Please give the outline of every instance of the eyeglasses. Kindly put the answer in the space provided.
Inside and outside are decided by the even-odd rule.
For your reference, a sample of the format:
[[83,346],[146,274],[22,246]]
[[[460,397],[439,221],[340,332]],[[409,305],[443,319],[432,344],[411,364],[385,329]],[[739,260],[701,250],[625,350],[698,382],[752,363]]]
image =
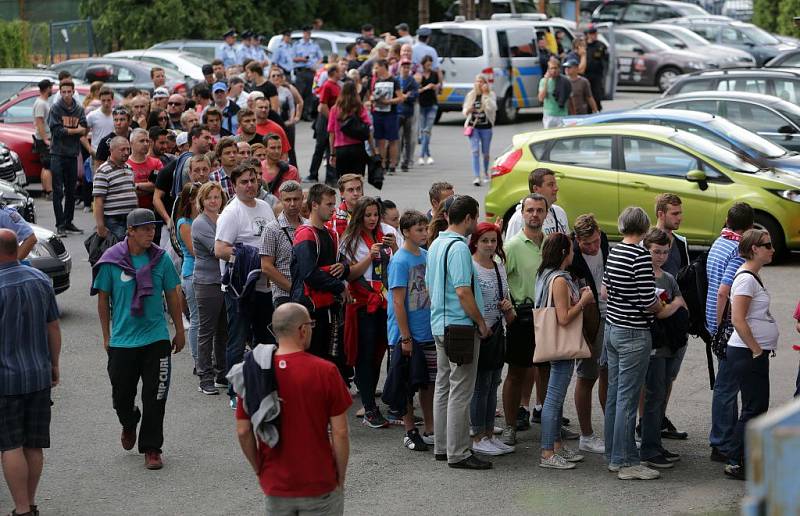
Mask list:
[[762,243],[754,244],[758,247],[763,247],[769,250],[773,249],[773,245],[772,242],[766,242]]
[[308,326],[313,329],[315,327],[316,323],[316,322],[312,320],[312,321],[305,322],[298,328],[301,329],[305,326]]

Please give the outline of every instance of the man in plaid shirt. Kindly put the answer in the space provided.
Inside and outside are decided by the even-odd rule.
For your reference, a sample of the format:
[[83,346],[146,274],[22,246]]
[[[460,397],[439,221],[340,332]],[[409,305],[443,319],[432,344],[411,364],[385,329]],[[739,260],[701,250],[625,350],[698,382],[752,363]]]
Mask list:
[[238,150],[236,140],[232,137],[224,137],[216,144],[215,153],[221,164],[220,168],[212,172],[209,176],[209,180],[220,184],[230,200],[235,194],[233,184],[230,178],[230,174],[236,166],[238,161]]

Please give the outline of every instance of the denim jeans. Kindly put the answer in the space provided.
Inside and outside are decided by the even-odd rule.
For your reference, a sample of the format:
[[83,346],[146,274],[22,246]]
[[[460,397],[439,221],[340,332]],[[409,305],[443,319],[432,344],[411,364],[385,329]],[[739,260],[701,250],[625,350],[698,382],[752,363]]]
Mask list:
[[493,128],[483,129],[475,128],[469,138],[470,146],[472,154],[472,166],[474,178],[480,177],[481,171],[481,154],[483,158],[483,170],[484,174],[488,175],[488,170],[490,155],[490,149],[493,132]]
[[760,357],[753,359],[751,349],[727,346],[727,359],[733,374],[737,378],[741,390],[742,404],[741,413],[735,426],[731,441],[724,447],[730,464],[743,464],[745,431],[747,423],[752,419],[766,412],[769,407],[770,392],[769,369],[769,352],[764,351]]
[[383,356],[376,356],[376,347],[381,333],[385,333],[387,316],[383,309],[373,313],[367,313],[366,308],[358,311],[358,354],[355,369],[355,382],[358,388],[363,406],[368,410],[376,409],[375,392],[380,374],[380,367]]
[[541,417],[541,449],[546,450],[553,450],[555,442],[561,441],[560,434],[564,400],[572,377],[575,361],[571,360],[550,361],[550,373],[546,396],[543,405]]
[[641,460],[650,459],[662,453],[661,427],[665,409],[667,388],[672,381],[671,374],[679,357],[670,358],[660,357],[651,357],[646,375],[644,412],[642,419],[642,439],[640,451]]
[[187,303],[189,311],[188,343],[196,366],[197,360],[198,331],[199,329],[199,315],[194,287],[193,276],[183,277],[181,284]]
[[622,328],[608,322],[605,329],[605,339],[608,364],[608,390],[605,414],[605,448],[608,465],[628,466],[638,465],[640,461],[634,438],[639,396],[647,372],[652,343],[650,330]]
[[51,155],[51,163],[52,183],[53,191],[52,200],[57,227],[61,227],[73,222],[75,199],[75,192],[77,181],[77,156],[71,156]]
[[127,225],[125,220],[125,216],[120,217],[116,216],[111,217],[107,216],[104,216],[104,223],[109,232],[110,232],[116,237],[118,241],[122,241],[126,237],[127,231]]
[[420,106],[419,119],[419,136],[421,148],[420,153],[420,157],[430,157],[430,143],[432,130],[438,109],[438,105],[435,104],[427,107]]
[[727,455],[730,451],[726,449],[727,444],[731,442],[738,417],[738,396],[740,388],[739,381],[733,372],[728,359],[720,359],[718,363],[718,370],[715,381],[712,400],[711,415],[710,446],[718,448],[723,453]]
[[501,378],[502,368],[487,370],[478,370],[476,376],[475,387],[470,406],[471,431],[476,434],[493,431],[495,415],[497,404],[497,389],[501,382]]

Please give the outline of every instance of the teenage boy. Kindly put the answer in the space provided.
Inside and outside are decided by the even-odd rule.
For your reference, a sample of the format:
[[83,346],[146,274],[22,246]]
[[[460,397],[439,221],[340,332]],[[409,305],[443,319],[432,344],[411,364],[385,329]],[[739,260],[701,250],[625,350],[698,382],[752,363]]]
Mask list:
[[340,238],[342,236],[348,224],[351,215],[358,201],[363,195],[363,177],[358,174],[344,174],[339,178],[338,183],[339,191],[342,201],[336,210],[333,216],[325,225],[335,231]]
[[[403,439],[404,447],[416,451],[426,451],[433,442],[433,389],[436,379],[436,348],[431,330],[430,319],[431,314],[430,300],[425,282],[427,251],[421,248],[427,242],[427,220],[421,212],[407,210],[400,219],[400,231],[404,239],[403,245],[391,259],[388,269],[388,287],[391,292],[391,301],[388,305],[387,329],[392,361],[399,360],[401,356],[412,356],[406,380],[410,385],[409,400],[403,419],[406,434]],[[413,392],[419,389],[419,397],[424,419],[424,432],[421,436],[415,425],[413,410]],[[416,359],[420,354],[424,359]],[[425,368],[417,368],[424,364]]]

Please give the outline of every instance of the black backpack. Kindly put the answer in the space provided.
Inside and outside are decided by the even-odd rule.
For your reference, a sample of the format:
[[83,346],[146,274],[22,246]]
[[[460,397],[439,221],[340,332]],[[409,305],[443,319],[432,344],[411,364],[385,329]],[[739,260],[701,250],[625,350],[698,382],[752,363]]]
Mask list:
[[715,377],[711,345],[711,336],[706,328],[706,306],[708,287],[708,282],[706,265],[709,252],[705,250],[679,272],[676,278],[689,312],[689,333],[702,339],[706,346],[706,351],[710,384],[712,389]]

